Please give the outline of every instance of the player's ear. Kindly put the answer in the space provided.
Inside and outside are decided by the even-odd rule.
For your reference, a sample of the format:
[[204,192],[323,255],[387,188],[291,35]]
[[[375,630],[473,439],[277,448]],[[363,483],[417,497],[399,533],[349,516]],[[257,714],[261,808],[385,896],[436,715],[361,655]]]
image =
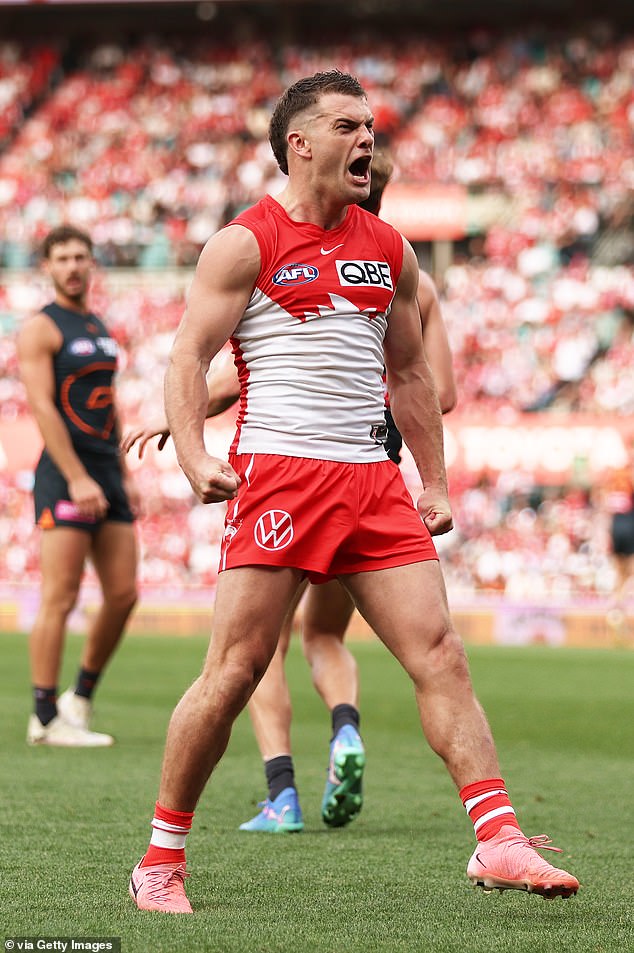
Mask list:
[[302,158],[308,158],[311,154],[311,147],[310,143],[302,131],[298,130],[293,130],[288,133],[287,140],[289,149]]

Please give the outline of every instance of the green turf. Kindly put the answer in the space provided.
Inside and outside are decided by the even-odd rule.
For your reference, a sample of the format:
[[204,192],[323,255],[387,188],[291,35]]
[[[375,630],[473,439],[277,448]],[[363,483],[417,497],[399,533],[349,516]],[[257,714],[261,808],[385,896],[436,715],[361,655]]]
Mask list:
[[[262,771],[246,714],[239,718],[227,753],[203,796],[189,841],[188,858],[193,875],[187,889],[197,915],[184,918],[138,912],[126,894],[129,871],[147,845],[167,719],[177,698],[199,670],[205,649],[201,639],[128,638],[99,690],[96,727],[116,734],[117,746],[99,751],[27,748],[24,739],[29,700],[25,637],[0,635],[0,695],[1,884],[0,936],[121,936],[123,953],[279,953],[507,953],[623,953],[634,950],[631,886],[633,865],[632,758],[634,747],[633,654],[622,651],[479,648],[470,650],[474,683],[492,721],[507,783],[527,835],[548,832],[566,854],[553,856],[580,878],[583,887],[576,899],[549,902],[514,891],[488,896],[470,887],[464,871],[473,843],[473,832],[443,767],[423,744],[409,683],[392,658],[378,644],[353,644],[362,672],[362,727],[368,753],[363,814],[347,829],[326,830],[319,817],[329,726],[297,646],[292,646],[289,667],[295,707],[294,739],[298,782],[307,827],[304,834],[273,836],[238,833],[237,826],[253,814],[264,791]],[[73,673],[81,640],[71,637],[68,644],[64,685]]]

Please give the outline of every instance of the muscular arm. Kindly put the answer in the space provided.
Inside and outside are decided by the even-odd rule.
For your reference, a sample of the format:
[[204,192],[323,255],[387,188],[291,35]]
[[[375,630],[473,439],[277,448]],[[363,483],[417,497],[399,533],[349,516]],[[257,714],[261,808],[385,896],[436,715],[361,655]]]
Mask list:
[[168,426],[174,440],[179,463],[201,501],[211,502],[234,498],[237,492],[238,478],[228,463],[207,455],[204,443],[204,425],[209,405],[209,395],[206,376],[210,361],[228,339],[240,320],[248,303],[260,266],[259,250],[254,235],[240,226],[230,226],[210,239],[200,257],[188,298],[186,309],[173,345],[165,378],[165,406]]
[[404,242],[404,261],[390,315],[384,346],[391,409],[397,426],[415,461],[424,489],[418,502],[418,509],[431,533],[436,534],[448,531],[451,527],[451,515],[447,497],[447,481],[444,462],[441,410],[432,373],[423,344],[417,295],[419,272],[415,255],[409,243]]
[[106,512],[108,504],[99,485],[89,476],[73,445],[67,428],[55,404],[55,385],[53,359],[61,344],[61,336],[53,323],[44,313],[38,313],[26,323],[18,336],[17,349],[21,377],[25,387],[28,401],[48,453],[66,480],[71,500],[75,502],[82,514],[99,518]]
[[457,392],[451,353],[446,329],[442,316],[437,292],[433,280],[424,272],[420,270],[417,297],[423,329],[423,341],[425,350],[437,390],[442,414],[448,413],[454,408],[457,400]]

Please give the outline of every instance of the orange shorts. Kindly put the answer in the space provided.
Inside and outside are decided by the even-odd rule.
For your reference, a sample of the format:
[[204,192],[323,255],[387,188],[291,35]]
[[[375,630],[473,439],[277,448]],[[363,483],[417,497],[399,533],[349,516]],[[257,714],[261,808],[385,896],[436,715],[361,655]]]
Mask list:
[[389,460],[366,464],[333,462],[268,454],[230,455],[229,461],[242,480],[237,498],[229,503],[221,548],[220,571],[246,565],[302,568],[312,582],[324,582],[335,576],[388,568],[438,558],[432,539],[412,502],[397,466]]

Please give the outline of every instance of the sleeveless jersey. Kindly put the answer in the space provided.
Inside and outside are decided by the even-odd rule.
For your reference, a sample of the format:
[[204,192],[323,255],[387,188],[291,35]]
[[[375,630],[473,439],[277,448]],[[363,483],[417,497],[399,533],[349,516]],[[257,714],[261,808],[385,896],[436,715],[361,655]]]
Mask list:
[[354,205],[349,207],[343,223],[334,230],[325,230],[313,224],[292,221],[280,204],[269,195],[232,221],[250,230],[258,241],[262,264],[250,301],[231,339],[241,389],[236,433],[231,449],[233,453],[265,453],[353,463],[385,461],[384,432],[383,340],[403,258],[403,237],[388,224]]
[[113,399],[113,379],[117,366],[117,345],[100,319],[92,313],[80,314],[52,303],[42,309],[58,327],[63,337],[62,346],[53,359],[55,382],[55,404],[70,434],[73,445],[78,452],[87,452],[113,456],[118,455],[118,439],[115,429],[115,413]]

